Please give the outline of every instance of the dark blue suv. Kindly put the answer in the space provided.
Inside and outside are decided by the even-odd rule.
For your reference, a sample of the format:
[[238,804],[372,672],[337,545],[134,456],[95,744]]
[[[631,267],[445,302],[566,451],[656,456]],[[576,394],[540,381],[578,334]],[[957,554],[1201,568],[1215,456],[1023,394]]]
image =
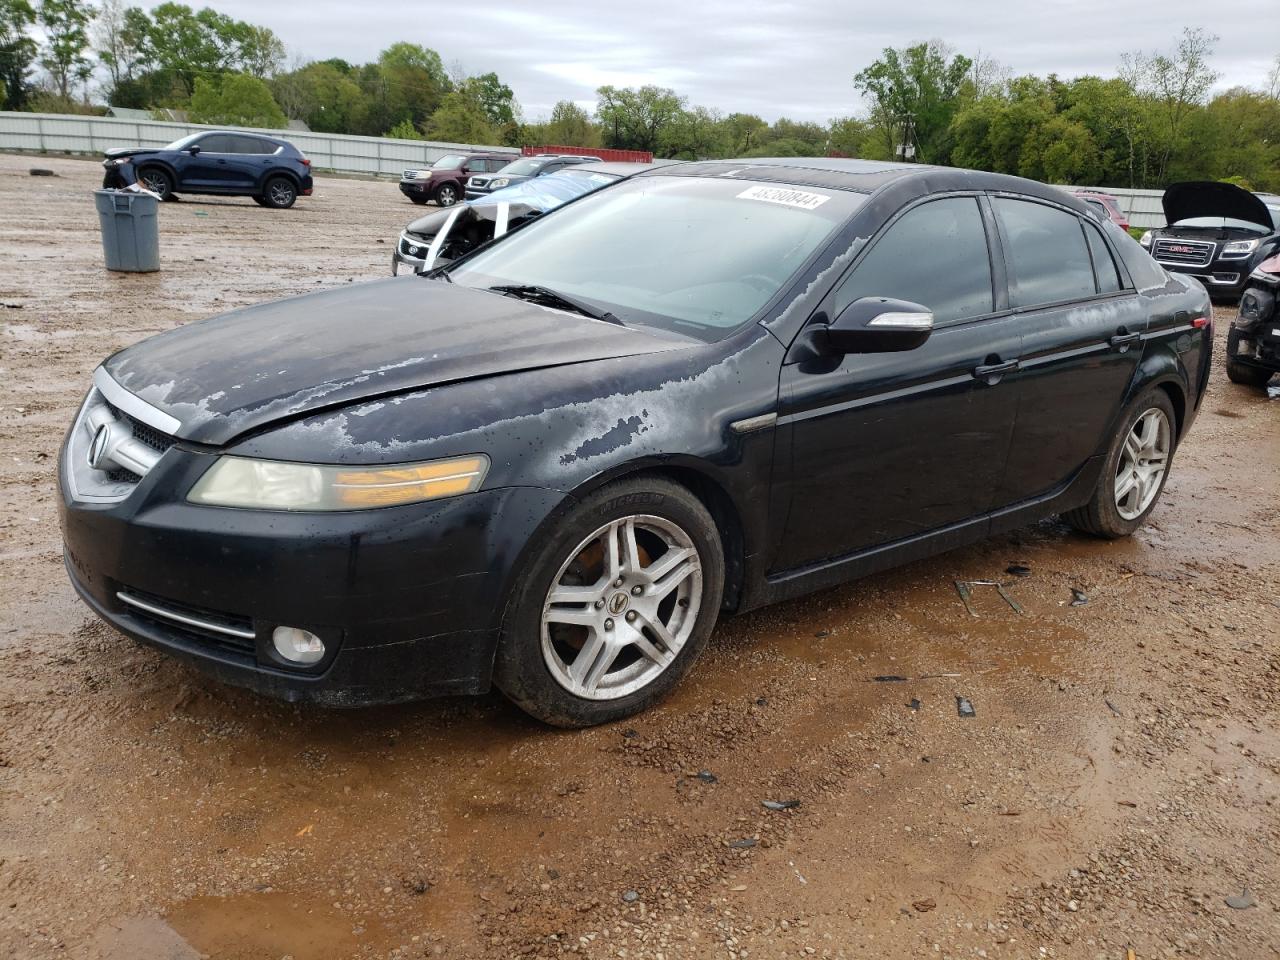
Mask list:
[[117,148],[106,152],[104,188],[117,188],[137,182],[166,200],[179,193],[250,196],[262,206],[282,209],[291,207],[299,195],[310,196],[313,186],[309,160],[290,143],[261,135],[229,131],[208,131],[190,135],[161,148]]

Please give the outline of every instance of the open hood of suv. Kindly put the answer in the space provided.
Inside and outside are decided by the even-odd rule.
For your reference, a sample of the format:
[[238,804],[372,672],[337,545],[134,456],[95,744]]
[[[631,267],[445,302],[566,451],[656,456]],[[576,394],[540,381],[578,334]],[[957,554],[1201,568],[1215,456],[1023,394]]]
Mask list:
[[124,389],[180,422],[174,433],[183,440],[221,446],[246,433],[298,415],[368,399],[463,380],[669,350],[687,345],[682,341],[547,308],[496,294],[418,277],[403,277],[345,287],[244,309],[162,333],[120,351],[105,362],[105,371]]
[[1254,194],[1233,184],[1214,181],[1192,181],[1171,184],[1163,194],[1162,205],[1168,225],[1184,220],[1199,217],[1229,218],[1258,224],[1269,232],[1275,229],[1267,206]]

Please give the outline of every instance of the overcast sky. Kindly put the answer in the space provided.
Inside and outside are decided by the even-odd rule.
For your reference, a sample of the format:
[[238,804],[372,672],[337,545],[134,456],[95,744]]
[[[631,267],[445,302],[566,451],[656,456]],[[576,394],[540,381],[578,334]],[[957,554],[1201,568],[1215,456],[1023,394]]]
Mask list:
[[[1214,61],[1222,86],[1262,86],[1280,48],[1279,0],[1235,0],[1217,5],[1199,0],[1020,0],[915,0],[911,4],[808,0],[645,0],[629,3],[589,0],[534,2],[467,0],[458,4],[333,0],[282,3],[247,0],[188,0],[193,6],[210,5],[237,18],[269,26],[284,40],[292,56],[366,62],[391,43],[404,39],[436,49],[447,65],[459,60],[469,73],[495,71],[514,91],[528,121],[543,118],[558,99],[571,99],[593,108],[597,86],[655,84],[674,88],[694,105],[757,114],[770,121],[782,116],[819,122],[861,111],[850,78],[888,46],[900,47],[928,38],[941,38],[964,54],[990,56],[1016,73],[1113,75],[1122,51],[1172,49],[1183,26],[1202,26],[1221,36]],[[1215,21],[1207,11],[1223,11]]]

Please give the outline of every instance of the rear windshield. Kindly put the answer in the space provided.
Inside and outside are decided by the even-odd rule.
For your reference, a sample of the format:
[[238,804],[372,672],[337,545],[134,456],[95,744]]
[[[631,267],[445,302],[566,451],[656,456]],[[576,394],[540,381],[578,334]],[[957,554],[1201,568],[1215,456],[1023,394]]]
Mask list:
[[500,285],[538,285],[572,296],[614,315],[626,325],[652,326],[714,342],[755,317],[864,200],[861,195],[834,190],[728,180],[650,175],[615,184],[532,223],[449,270],[454,282],[485,289]]

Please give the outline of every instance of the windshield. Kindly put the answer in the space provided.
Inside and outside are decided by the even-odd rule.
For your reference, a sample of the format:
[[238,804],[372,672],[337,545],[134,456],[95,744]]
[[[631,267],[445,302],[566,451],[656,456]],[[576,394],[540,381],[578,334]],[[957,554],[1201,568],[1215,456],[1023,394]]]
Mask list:
[[204,130],[184,137],[169,144],[161,149],[168,150],[183,150],[201,137],[205,135]]
[[432,164],[432,169],[441,170],[452,170],[460,168],[466,161],[465,156],[455,155],[447,155],[442,157]]
[[522,158],[506,165],[500,169],[498,173],[507,175],[528,176],[536,174],[539,169],[549,161],[545,158]]
[[[1177,221],[1170,225],[1176,227],[1201,228],[1223,228],[1244,229],[1263,234],[1268,232],[1266,228],[1254,222],[1224,217],[1195,217]],[[1273,220],[1277,217],[1273,210],[1272,215]]]
[[537,285],[587,302],[629,324],[654,326],[714,342],[753,318],[864,200],[859,194],[737,180],[645,175],[583,198],[562,212],[538,220],[449,270],[452,281],[477,288]]
[[546,212],[563,203],[617,181],[618,176],[599,173],[584,177],[579,171],[566,170],[524,181],[498,190],[468,202],[471,206],[477,208],[499,205],[503,203],[523,204],[534,210]]

